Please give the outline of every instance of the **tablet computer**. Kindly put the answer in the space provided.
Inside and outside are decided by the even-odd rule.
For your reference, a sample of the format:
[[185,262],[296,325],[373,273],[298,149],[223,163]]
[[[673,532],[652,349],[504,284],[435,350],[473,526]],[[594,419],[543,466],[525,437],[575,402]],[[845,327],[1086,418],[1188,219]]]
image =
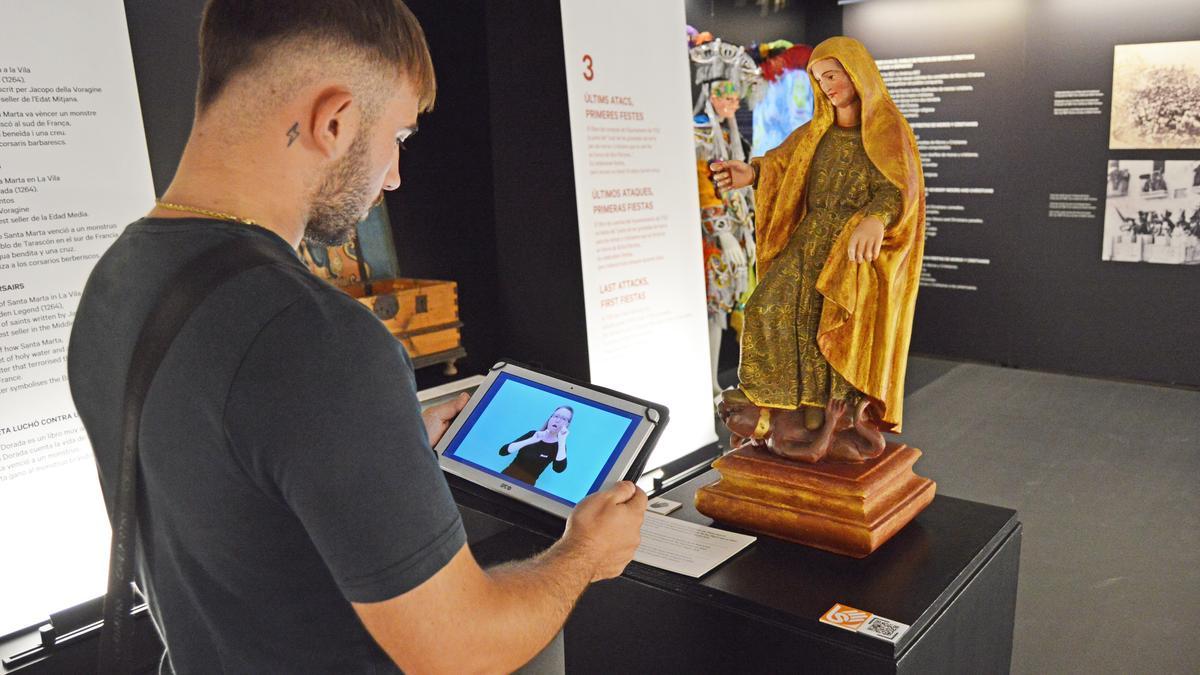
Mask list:
[[566,519],[579,500],[620,480],[637,480],[668,419],[667,408],[615,391],[509,362],[495,364],[435,448],[442,469],[473,483]]

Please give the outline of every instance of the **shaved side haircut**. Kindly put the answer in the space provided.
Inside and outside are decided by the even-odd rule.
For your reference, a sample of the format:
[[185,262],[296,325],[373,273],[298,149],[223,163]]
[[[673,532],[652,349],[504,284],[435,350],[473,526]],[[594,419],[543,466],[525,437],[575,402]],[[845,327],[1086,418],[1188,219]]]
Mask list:
[[201,114],[228,89],[230,81],[258,67],[281,62],[295,62],[296,57],[307,56],[345,65],[374,67],[375,74],[362,73],[363,77],[406,77],[418,98],[420,110],[427,111],[432,107],[436,92],[436,84],[432,62],[423,30],[409,9],[399,0],[210,0],[204,10],[200,32],[200,74],[196,100],[197,112]]

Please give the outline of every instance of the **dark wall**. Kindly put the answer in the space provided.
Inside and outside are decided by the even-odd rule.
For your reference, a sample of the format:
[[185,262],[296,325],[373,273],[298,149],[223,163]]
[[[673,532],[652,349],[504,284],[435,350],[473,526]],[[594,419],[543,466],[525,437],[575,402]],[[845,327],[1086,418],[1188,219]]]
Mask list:
[[[944,11],[957,4],[940,0],[918,3],[907,12],[884,0],[879,4],[857,13],[849,9],[846,14],[847,33],[863,41],[877,59],[917,56],[974,54],[976,60],[945,65],[924,63],[913,67],[925,72],[984,71],[984,78],[945,81],[943,85],[974,87],[972,92],[941,92],[933,118],[927,112],[909,121],[916,124],[967,121],[979,123],[977,128],[913,128],[921,141],[966,140],[967,146],[952,146],[951,151],[979,152],[979,159],[938,157],[926,150],[926,159],[935,163],[926,168],[926,185],[931,189],[970,187],[995,189],[994,195],[928,194],[927,270],[933,256],[990,259],[990,264],[957,264],[960,270],[932,269],[931,275],[937,283],[976,286],[976,291],[952,290],[923,284],[918,296],[912,350],[1010,364],[1014,338],[1009,326],[1021,309],[1016,303],[1013,285],[1025,267],[1016,251],[1020,237],[1013,236],[1027,204],[1036,199],[1019,180],[1029,166],[1024,145],[1013,141],[1022,137],[1031,109],[1029,96],[1014,96],[1025,87],[1023,39],[1025,24],[1017,2],[993,3],[976,13]],[[982,218],[982,224],[943,222],[941,218]],[[964,211],[937,211],[946,204],[965,207]]]
[[[436,0],[415,0],[408,3],[426,32],[438,80],[438,95],[434,110],[420,118],[420,129],[401,158],[402,187],[387,197],[401,276],[457,281],[463,342],[469,356],[458,363],[462,376],[483,372],[499,357],[497,346],[503,342],[504,326],[494,318],[499,300],[491,166],[492,142],[488,94],[489,65],[482,50],[488,36],[482,0],[449,3]],[[446,380],[438,367],[418,370],[418,386],[428,387]]]
[[193,100],[199,71],[197,34],[204,0],[124,0],[142,114],[156,194],[161,196],[171,180],[191,129],[193,113]]
[[783,39],[798,43],[806,43],[806,2],[791,2],[779,11],[769,10],[765,15],[761,8],[750,2],[735,0],[685,0],[685,12],[687,23],[700,31],[709,31],[717,38],[729,43],[746,46],[759,42]]
[[490,75],[491,124],[493,139],[492,169],[494,178],[497,279],[501,297],[495,317],[504,321],[505,339],[501,346],[505,355],[586,380],[589,372],[580,239],[575,190],[561,12],[559,0],[525,0],[518,12],[508,3],[486,2],[489,35],[487,53]]
[[[1197,40],[1200,4],[1187,0],[1161,0],[1143,5],[1033,0],[977,4],[939,0],[874,0],[845,8],[846,33],[863,40],[877,58],[974,53],[978,60],[968,69],[986,72],[969,95],[945,95],[936,119],[978,120],[976,130],[918,129],[923,139],[964,138],[981,154],[978,160],[941,159],[929,186],[994,186],[995,196],[963,197],[967,216],[983,217],[983,225],[942,224],[936,237],[927,241],[926,256],[987,257],[992,263],[931,271],[938,280],[978,285],[977,292],[923,286],[919,295],[913,350],[1023,367],[1200,386],[1200,321],[1195,320],[1195,299],[1200,293],[1200,266],[1102,261],[1107,160],[1200,160],[1200,150],[1109,150],[1109,133],[1114,45]],[[1100,115],[1055,116],[1052,110],[1055,90],[1104,91]],[[1050,218],[1048,207],[1051,193],[1086,194],[1098,198],[1095,218]],[[940,64],[921,64],[930,73],[944,72]],[[949,200],[930,194],[930,204]]]
[[[1050,101],[1055,90],[1076,88],[1075,82],[1106,91],[1102,114],[1073,124],[1066,120],[1051,120],[1045,126],[1036,123],[1046,112],[1033,107],[1024,177],[1033,200],[1032,211],[1021,225],[1018,254],[1026,267],[1013,291],[1023,310],[1015,315],[1014,362],[1029,367],[1200,386],[1200,321],[1195,313],[1200,290],[1200,266],[1101,261],[1104,214],[1084,227],[1050,225],[1046,218],[1044,201],[1048,192],[1087,192],[1105,200],[1107,160],[1200,160],[1200,147],[1187,150],[1108,150],[1114,45],[1200,40],[1200,4],[1191,0],[1159,0],[1140,4],[1059,2],[1031,2],[1026,41],[1027,79],[1022,88],[1033,101]],[[1199,202],[1190,201],[1189,216]]]
[[778,11],[769,8],[765,14],[762,8],[749,0],[685,0],[686,22],[700,31],[709,31],[716,37],[733,44],[746,45],[779,39],[814,45],[825,39],[842,33],[842,9],[835,0],[792,1]]
[[809,0],[805,3],[806,9],[806,42],[814,46],[818,44],[825,39],[843,34],[843,7],[837,4],[837,0]]
[[[464,338],[469,357],[460,365],[464,374],[481,372],[501,358],[515,359],[581,378],[589,376],[578,226],[575,199],[559,3],[555,0],[530,0],[519,5],[471,0],[449,3],[434,0],[414,0],[408,3],[425,28],[438,74],[439,91],[436,109],[422,119],[420,134],[401,163],[405,186],[389,196],[402,275],[457,280]],[[418,383],[426,387],[446,379],[434,368],[418,373]]]

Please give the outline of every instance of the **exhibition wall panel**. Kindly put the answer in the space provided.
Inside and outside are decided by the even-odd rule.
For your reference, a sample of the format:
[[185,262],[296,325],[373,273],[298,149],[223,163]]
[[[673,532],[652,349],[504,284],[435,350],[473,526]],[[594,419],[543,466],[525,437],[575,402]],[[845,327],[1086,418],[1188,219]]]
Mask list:
[[[1200,224],[1200,175],[1193,170],[1200,164],[1200,4],[1189,0],[1158,0],[1141,4],[1058,0],[1030,3],[1027,37],[1027,97],[1034,103],[1025,169],[1029,201],[1021,254],[1031,269],[1040,270],[1049,283],[1017,286],[1019,302],[1030,309],[1018,325],[1027,340],[1017,344],[1016,361],[1030,366],[1200,386],[1200,318],[1197,314],[1200,283],[1200,251],[1192,247],[1190,260],[1153,263],[1156,251],[1200,246],[1193,237],[1139,236],[1140,260],[1121,261],[1112,255],[1111,244],[1121,233],[1119,216],[1137,217],[1139,212],[1189,217]],[[1109,133],[1118,129],[1130,106],[1148,114],[1146,126],[1177,126],[1190,138],[1165,136],[1162,143],[1125,142]],[[1055,194],[1087,196],[1097,208],[1092,219],[1053,218],[1047,204]],[[1096,92],[1099,114],[1054,115],[1064,92]],[[1150,194],[1142,190],[1154,161],[1166,162],[1169,194]],[[1115,159],[1119,171],[1131,170],[1128,184],[1114,192],[1106,180]],[[1149,57],[1122,81],[1120,61],[1141,61],[1142,54]],[[1168,64],[1155,64],[1155,56],[1165,56]],[[1183,246],[1162,246],[1172,238]]]
[[[874,0],[845,7],[844,32],[863,41],[881,63],[894,99],[907,114],[920,140],[929,191],[926,260],[914,331],[913,351],[1084,374],[1200,386],[1200,361],[1192,353],[1200,339],[1194,301],[1200,287],[1200,241],[1177,226],[1200,210],[1200,190],[1192,186],[1200,151],[1193,129],[1200,129],[1200,61],[1188,45],[1128,48],[1123,45],[1196,41],[1200,5],[1184,0],[1165,0],[1141,5],[1060,0],[988,0],[966,3],[943,0]],[[1119,138],[1134,117],[1159,137],[1157,142]],[[1157,190],[1143,190],[1155,174],[1166,178]],[[1149,227],[1134,232],[1139,210],[1147,215]],[[1128,61],[1124,85],[1115,55]],[[1160,224],[1168,213],[1175,228]]]
[[6,4],[0,24],[0,537],[8,544],[0,584],[0,636],[33,624],[53,612],[103,594],[107,566],[109,530],[87,435],[76,414],[67,379],[66,354],[73,320],[84,283],[96,261],[127,224],[148,210],[154,198],[123,8],[117,0]]
[[[972,3],[974,14],[947,12],[931,2],[907,6],[884,2],[863,18],[847,14],[847,34],[862,39],[877,59],[894,100],[912,125],[923,161],[927,188],[927,242],[924,271],[914,331],[914,350],[922,351],[932,344],[946,346],[939,352],[960,356],[1009,353],[1011,337],[1004,318],[1013,314],[1009,280],[1017,272],[1018,260],[1010,253],[1014,248],[1014,206],[1023,202],[1022,192],[1006,175],[1021,162],[1020,152],[1010,140],[1020,134],[1021,101],[1011,95],[1021,88],[1023,16],[1019,3],[1002,0]],[[905,24],[907,32],[895,29]]]
[[716,442],[712,408],[708,325],[695,162],[688,61],[677,40],[684,17],[682,1],[645,4],[637,0],[614,0],[601,5],[584,0],[562,0],[562,27],[579,243],[591,381],[667,405],[673,418],[648,463],[652,469]]

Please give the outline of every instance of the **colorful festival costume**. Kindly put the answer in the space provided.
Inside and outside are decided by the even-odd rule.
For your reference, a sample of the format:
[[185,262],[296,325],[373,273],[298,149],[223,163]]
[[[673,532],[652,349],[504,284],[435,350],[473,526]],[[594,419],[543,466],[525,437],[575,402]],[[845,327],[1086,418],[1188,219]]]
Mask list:
[[757,66],[741,47],[714,40],[693,47],[689,53],[695,69],[695,83],[701,86],[695,108],[694,135],[700,203],[709,320],[724,328],[728,326],[730,315],[737,315],[754,282],[753,262],[755,257],[754,230],[754,198],[752,189],[730,190],[718,195],[708,165],[714,161],[745,160],[747,151],[734,118],[721,119],[713,108],[710,98],[734,96],[754,102],[761,84]]

